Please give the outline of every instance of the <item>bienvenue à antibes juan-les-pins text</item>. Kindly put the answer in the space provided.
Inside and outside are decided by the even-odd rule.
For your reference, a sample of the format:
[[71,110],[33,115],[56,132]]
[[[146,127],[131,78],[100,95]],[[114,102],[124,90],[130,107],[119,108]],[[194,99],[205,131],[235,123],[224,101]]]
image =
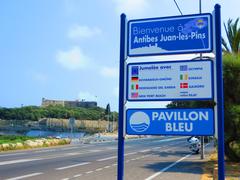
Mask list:
[[[170,41],[183,40],[183,41],[186,40],[192,39],[190,40],[199,39],[204,39],[206,38],[206,34],[204,33],[200,33],[196,31],[191,32],[186,34],[181,32],[184,31],[184,27],[180,25],[176,28],[174,26],[166,27],[161,27],[147,28],[143,28],[133,27],[132,30],[134,37],[133,43],[153,43]],[[176,30],[177,30],[178,34],[172,35],[164,35],[164,33],[174,33],[175,31]],[[163,33],[159,36],[152,36],[152,34],[160,34],[158,33]],[[137,37],[140,35],[142,35],[142,37]],[[150,34],[151,34],[151,36],[147,35]]]

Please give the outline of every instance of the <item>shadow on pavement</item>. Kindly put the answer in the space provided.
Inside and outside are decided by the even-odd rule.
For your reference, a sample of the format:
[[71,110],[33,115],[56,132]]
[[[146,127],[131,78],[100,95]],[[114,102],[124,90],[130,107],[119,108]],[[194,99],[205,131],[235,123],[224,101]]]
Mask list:
[[191,153],[191,152],[186,150],[180,151],[172,150],[164,151],[160,151],[154,150],[150,152],[152,153],[150,154],[152,154],[156,156],[163,157],[173,156],[178,157],[182,157],[186,155]]
[[[202,174],[203,172],[201,167],[203,167],[204,162],[197,162],[182,161],[182,162],[170,168],[163,172],[165,172],[165,173],[169,172],[174,173],[180,173],[197,174]],[[142,168],[146,168],[149,169],[154,172],[158,172],[162,170],[162,169],[167,167],[171,164],[175,162],[173,161],[168,161],[166,162],[162,162],[147,164]]]
[[[164,161],[146,164],[145,164],[144,168],[150,169],[150,170],[154,172],[158,172],[172,164],[179,159],[191,153],[190,152],[190,151],[185,150],[179,151],[174,150],[164,151],[159,151],[155,150],[157,151],[152,151],[151,154],[161,160],[162,157],[163,159],[164,157]],[[201,160],[200,159],[200,154],[195,155],[194,153],[191,157],[191,159],[185,160],[182,161],[170,168],[163,172],[187,173],[190,174],[201,174],[203,173],[202,169],[203,165],[205,162]],[[165,158],[170,158],[168,159],[170,160],[166,160]],[[173,160],[174,158],[174,162]]]

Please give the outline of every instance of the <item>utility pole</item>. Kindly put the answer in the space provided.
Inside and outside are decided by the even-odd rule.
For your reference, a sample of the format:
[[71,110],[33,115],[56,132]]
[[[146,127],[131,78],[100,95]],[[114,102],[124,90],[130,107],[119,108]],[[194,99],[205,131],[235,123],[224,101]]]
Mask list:
[[106,109],[105,113],[107,116],[108,126],[107,127],[107,131],[110,132],[110,112],[111,112],[110,108],[110,104],[108,103],[106,107]]
[[[201,136],[200,140],[201,138],[201,159],[204,159],[204,136]],[[199,11],[200,15],[202,12],[202,4],[201,0],[199,0]],[[203,56],[202,57],[202,53],[200,53],[200,60],[202,60]]]

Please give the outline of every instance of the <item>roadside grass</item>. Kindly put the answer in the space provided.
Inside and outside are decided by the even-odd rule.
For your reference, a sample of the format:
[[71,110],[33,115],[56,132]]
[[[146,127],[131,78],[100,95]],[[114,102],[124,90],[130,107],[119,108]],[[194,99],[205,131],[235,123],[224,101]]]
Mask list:
[[0,135],[0,144],[9,143],[22,143],[27,140],[33,140],[38,138],[26,136],[16,135]]
[[[217,174],[218,176],[217,166],[218,168],[217,157],[217,153],[215,150],[209,157],[207,162],[205,163],[204,168],[204,173],[202,176],[201,180],[207,180],[218,179]],[[226,159],[225,162],[225,179],[228,180],[240,180],[240,162],[232,162]]]
[[0,135],[0,152],[4,151],[15,150],[26,149],[37,148],[55,146],[62,145],[66,145],[71,143],[71,139],[66,138],[62,139],[50,138],[41,138],[24,136],[12,135]]

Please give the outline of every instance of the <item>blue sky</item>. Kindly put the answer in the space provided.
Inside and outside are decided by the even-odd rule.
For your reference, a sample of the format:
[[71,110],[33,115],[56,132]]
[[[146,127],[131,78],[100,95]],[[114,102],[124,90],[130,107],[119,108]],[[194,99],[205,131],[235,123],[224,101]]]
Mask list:
[[[119,17],[121,12],[125,12],[129,19],[170,16],[179,14],[173,0],[91,0],[87,1],[79,0],[2,0],[0,3],[0,20],[1,24],[0,43],[0,79],[1,83],[0,106],[5,107],[18,107],[22,105],[40,105],[42,97],[49,99],[55,99],[74,100],[79,99],[92,100],[96,100],[100,106],[105,107],[107,103],[110,103],[113,110],[117,110],[118,106],[118,75],[119,53]],[[240,16],[239,9],[240,5],[240,1],[236,0],[202,0],[202,12],[212,12],[215,3],[222,4],[222,19],[225,23],[229,17],[235,19]],[[183,14],[194,14],[198,13],[198,0],[186,0],[178,2]]]

